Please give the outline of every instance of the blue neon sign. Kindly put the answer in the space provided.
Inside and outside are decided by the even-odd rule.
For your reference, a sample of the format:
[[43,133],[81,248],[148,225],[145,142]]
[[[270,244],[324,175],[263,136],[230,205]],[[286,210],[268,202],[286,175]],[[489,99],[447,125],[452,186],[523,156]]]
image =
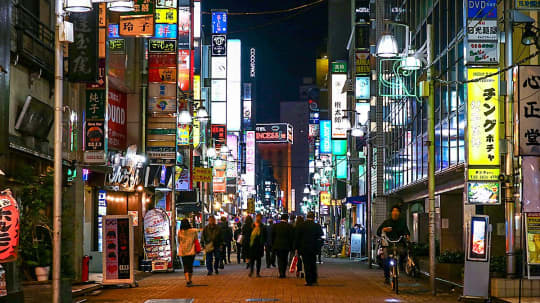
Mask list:
[[331,121],[329,120],[321,120],[320,123],[320,153],[323,154],[331,154],[332,152],[331,128]]
[[176,39],[177,37],[177,24],[155,24],[155,30],[154,37],[157,38],[163,38]]
[[212,33],[215,34],[226,34],[227,32],[227,12],[220,11],[218,12],[212,12]]

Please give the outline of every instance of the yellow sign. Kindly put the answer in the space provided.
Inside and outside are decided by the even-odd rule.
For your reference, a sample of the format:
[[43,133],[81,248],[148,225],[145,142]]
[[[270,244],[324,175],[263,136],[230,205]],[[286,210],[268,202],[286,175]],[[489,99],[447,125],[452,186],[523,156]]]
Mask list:
[[500,174],[500,169],[498,168],[468,168],[468,180],[477,181],[497,181]]
[[527,213],[526,227],[527,241],[527,258],[528,264],[540,264],[540,213]]
[[156,9],[155,12],[155,23],[159,23],[176,24],[177,22],[177,10],[175,9]]
[[468,68],[468,80],[479,79],[483,80],[468,83],[467,118],[468,131],[467,135],[468,149],[468,165],[490,165],[499,166],[500,162],[499,155],[499,75],[494,75],[483,79],[487,75],[495,73],[499,70],[495,68]]
[[212,172],[212,168],[194,167],[193,170],[193,174],[192,178],[193,182],[208,182],[206,183],[212,182],[212,177],[213,179]]
[[194,75],[193,78],[193,96],[194,100],[201,100],[201,88],[200,75]]
[[[201,123],[199,119],[198,119],[193,119],[193,126],[192,130],[193,138],[192,137],[193,147],[195,148],[199,147],[200,143],[200,139],[201,131],[200,133]],[[194,102],[195,108],[194,106],[195,109],[199,108],[201,102],[196,100]],[[197,110],[195,110],[193,114],[195,118],[198,116],[196,114]]]
[[330,206],[331,204],[331,196],[329,192],[324,191],[320,193],[320,201],[322,205]]

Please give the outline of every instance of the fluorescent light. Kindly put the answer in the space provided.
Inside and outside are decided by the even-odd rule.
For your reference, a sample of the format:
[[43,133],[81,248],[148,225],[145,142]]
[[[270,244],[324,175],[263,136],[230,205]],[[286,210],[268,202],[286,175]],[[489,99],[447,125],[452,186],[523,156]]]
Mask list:
[[192,123],[192,118],[190,112],[185,109],[183,109],[179,114],[178,119],[178,123],[181,124],[188,124]]
[[91,0],[65,0],[65,5],[64,7],[66,11],[74,13],[81,13],[88,12],[92,10],[92,5]]
[[396,39],[393,35],[389,34],[383,34],[379,40],[377,44],[377,48],[376,50],[377,56],[385,58],[388,58],[397,56],[398,52],[398,48]]
[[108,9],[113,12],[130,12],[134,11],[134,2],[132,1],[116,1],[118,2],[114,2],[108,3]]

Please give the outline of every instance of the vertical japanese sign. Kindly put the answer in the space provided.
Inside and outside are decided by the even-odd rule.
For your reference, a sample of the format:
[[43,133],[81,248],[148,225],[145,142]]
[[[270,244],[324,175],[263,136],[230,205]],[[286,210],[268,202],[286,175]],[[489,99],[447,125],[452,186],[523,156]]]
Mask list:
[[154,35],[154,19],[152,15],[146,15],[144,16],[121,16],[120,19],[119,32],[121,36],[142,37],[146,37]]
[[227,12],[225,11],[213,11],[212,14],[212,34],[226,34],[227,32]]
[[100,119],[104,119],[105,107],[105,89],[86,89],[86,119],[89,120]]
[[345,113],[344,110],[348,109],[347,108],[347,93],[342,91],[345,84],[347,78],[347,74],[338,74],[334,73],[331,75],[332,91],[331,95],[332,109],[332,138],[337,139],[346,139],[346,130],[342,126],[342,119]]
[[134,283],[133,244],[133,236],[132,223],[128,214],[120,216],[105,216],[103,219],[104,230],[103,253],[103,284]]
[[97,80],[98,72],[98,32],[98,6],[94,4],[94,8],[91,12],[85,13],[72,13],[70,16],[70,20],[74,26],[74,43],[69,44],[69,55],[68,59],[69,73],[69,79],[73,82],[94,82]]
[[107,126],[108,130],[108,147],[123,151],[126,147],[127,133],[127,98],[126,94],[113,88],[109,88],[108,95],[108,122]]
[[519,129],[518,130],[519,155],[524,156],[540,156],[540,103],[539,99],[540,89],[540,66],[519,66],[519,73],[518,82],[519,88],[519,92],[517,104],[518,108]]
[[[467,125],[468,125],[467,139],[468,143],[468,165],[478,165],[499,166],[499,94],[499,75],[492,76],[475,82],[468,83]],[[478,79],[497,72],[496,68],[470,68],[468,71],[468,80]]]
[[498,36],[499,32],[497,22],[497,0],[467,0],[467,26],[466,59],[467,64],[499,64],[499,49]]
[[321,120],[320,123],[320,153],[323,154],[330,154],[332,153],[331,132],[331,121],[329,120]]
[[255,186],[255,131],[247,131],[246,134],[246,185],[251,186]]

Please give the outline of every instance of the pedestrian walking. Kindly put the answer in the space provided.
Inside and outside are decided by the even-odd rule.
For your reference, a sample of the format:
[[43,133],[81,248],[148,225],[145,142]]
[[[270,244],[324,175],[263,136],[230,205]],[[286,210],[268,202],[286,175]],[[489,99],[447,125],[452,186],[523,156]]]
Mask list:
[[247,217],[246,215],[245,221],[242,228],[242,255],[247,263],[245,268],[249,268],[249,260],[250,262],[249,251],[250,238],[253,228],[253,221],[252,217],[248,215]]
[[242,225],[239,221],[236,226],[236,228],[234,232],[234,239],[236,243],[237,263],[240,264],[242,259],[243,259],[245,263],[245,257],[242,258]]
[[273,225],[272,232],[272,247],[275,252],[277,256],[278,264],[279,278],[285,278],[288,262],[288,256],[293,246],[294,234],[292,225],[288,223],[288,214],[282,214],[281,219],[279,223]]
[[[296,276],[298,278],[304,278],[303,265],[302,257],[299,254],[298,258]],[[304,223],[304,219],[303,216],[297,216],[294,228],[296,230],[297,227]],[[293,250],[294,251],[298,250],[297,249],[296,246]]]
[[276,257],[272,247],[272,236],[271,236],[273,224],[273,219],[269,219],[268,222],[267,226],[265,227],[266,231],[266,236],[265,251],[266,257],[265,255],[266,263],[266,267],[270,269],[270,266],[276,267],[275,262]]
[[221,257],[220,268],[222,269],[224,268],[224,264],[231,263],[230,258],[231,250],[231,246],[233,238],[233,232],[227,221],[227,217],[222,217],[221,219],[220,228],[222,233],[223,239],[223,246],[222,244],[223,249],[221,251]]
[[216,223],[216,220],[214,216],[210,216],[208,221],[208,225],[204,228],[202,237],[206,254],[206,262],[208,273],[208,275],[212,275],[215,270],[215,274],[220,274],[219,273],[220,247],[223,241],[221,231],[219,227]]
[[262,222],[262,216],[257,214],[253,229],[250,236],[249,249],[249,268],[250,270],[249,277],[252,277],[254,270],[255,265],[256,267],[256,276],[260,277],[261,264],[262,258],[264,254],[265,234],[265,227]]
[[181,257],[184,270],[184,274],[186,279],[186,286],[192,286],[193,264],[194,260],[197,253],[200,248],[200,245],[198,241],[198,233],[197,229],[191,227],[190,223],[186,218],[181,221],[180,229],[178,232],[178,255]]
[[307,214],[307,220],[303,223],[297,226],[296,225],[295,242],[295,247],[297,250],[303,261],[305,274],[306,286],[311,286],[317,284],[317,274],[316,255],[320,245],[323,234],[321,226],[314,221],[315,215],[312,211]]

